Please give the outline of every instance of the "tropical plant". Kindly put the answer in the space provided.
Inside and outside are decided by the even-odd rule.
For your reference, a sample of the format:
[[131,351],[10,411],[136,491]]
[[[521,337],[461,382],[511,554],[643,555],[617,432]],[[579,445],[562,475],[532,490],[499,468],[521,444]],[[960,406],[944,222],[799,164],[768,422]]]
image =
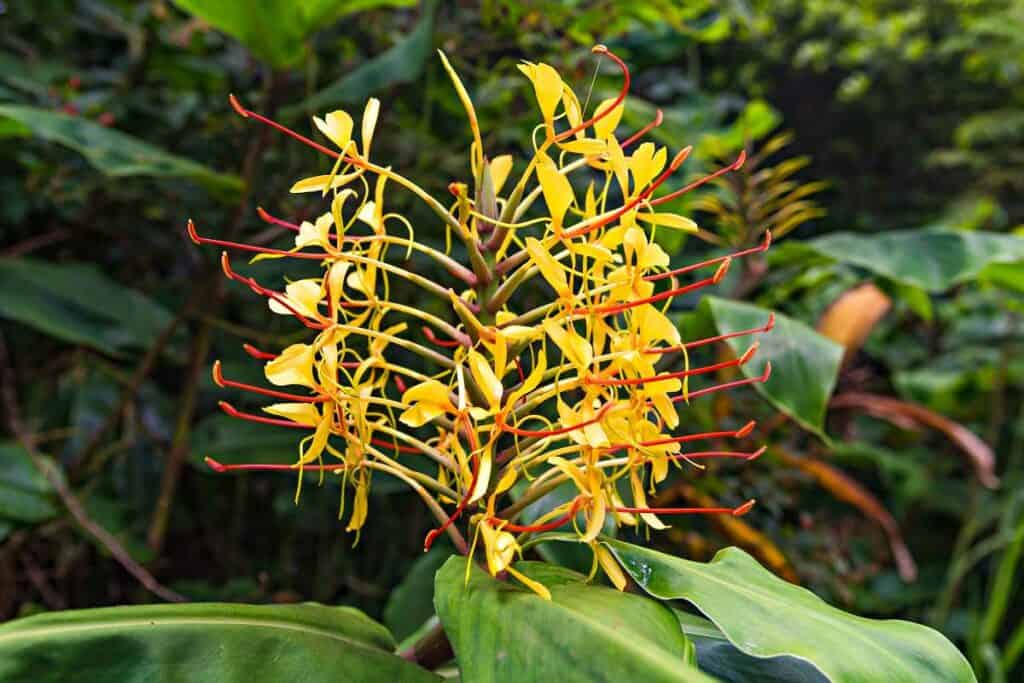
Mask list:
[[[227,415],[302,432],[292,463],[207,463],[216,471],[290,470],[297,478],[297,502],[307,475],[340,477],[341,512],[357,539],[367,520],[370,489],[381,476],[397,479],[418,494],[439,524],[424,540],[425,551],[445,532],[456,554],[435,572],[436,619],[397,650],[390,633],[357,611],[310,605],[271,607],[213,604],[119,608],[39,615],[0,627],[0,672],[9,680],[40,680],[73,672],[81,681],[144,676],[169,665],[197,681],[257,675],[331,681],[342,672],[366,680],[431,680],[451,657],[463,680],[619,680],[637,678],[672,681],[775,679],[972,681],[975,677],[963,656],[937,632],[908,622],[875,622],[847,615],[771,574],[740,549],[725,549],[706,566],[614,539],[621,528],[665,529],[670,515],[744,515],[755,505],[675,507],[647,503],[673,467],[695,472],[715,458],[751,462],[765,451],[689,450],[689,442],[747,437],[754,423],[681,433],[678,407],[724,390],[769,381],[771,365],[745,378],[691,389],[690,378],[745,366],[755,357],[759,343],[714,364],[691,364],[691,353],[719,344],[725,354],[745,338],[773,330],[771,314],[726,333],[685,341],[666,312],[674,299],[723,281],[733,261],[769,249],[770,232],[759,245],[674,268],[657,239],[659,231],[698,232],[693,220],[657,207],[743,166],[746,154],[716,171],[667,194],[657,191],[687,161],[689,146],[674,154],[642,139],[660,119],[620,139],[617,133],[632,77],[624,62],[606,46],[593,49],[621,68],[620,94],[590,108],[549,64],[525,62],[519,68],[531,82],[541,116],[527,163],[487,153],[474,107],[461,80],[441,55],[470,125],[470,182],[451,182],[446,203],[391,167],[370,160],[380,101],[367,101],[356,141],[354,119],[341,109],[313,121],[330,148],[230,99],[236,113],[296,139],[332,160],[330,172],[297,181],[290,190],[327,198],[327,210],[308,221],[290,221],[259,210],[266,223],[294,234],[294,247],[282,249],[206,236],[189,220],[188,234],[195,243],[255,254],[252,262],[285,259],[316,266],[289,277],[282,292],[237,271],[224,251],[222,272],[316,334],[276,352],[244,347],[263,367],[268,387],[227,378],[219,361],[212,366],[214,383],[278,400],[255,415],[221,402]],[[393,190],[410,191],[444,226],[447,247],[438,250],[417,240],[413,222],[390,207]],[[515,560],[540,543],[583,545],[593,554],[589,577],[553,564]],[[418,259],[429,260],[450,278],[448,286],[419,274]],[[670,606],[683,599],[710,620]],[[598,568],[613,588],[598,585]]]

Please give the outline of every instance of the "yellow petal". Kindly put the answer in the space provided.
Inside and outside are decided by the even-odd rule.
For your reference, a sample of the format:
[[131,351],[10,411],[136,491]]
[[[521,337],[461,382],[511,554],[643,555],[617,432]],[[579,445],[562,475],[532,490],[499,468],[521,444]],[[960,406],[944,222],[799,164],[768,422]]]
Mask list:
[[494,372],[486,358],[476,350],[471,349],[468,354],[468,363],[474,379],[486,398],[490,407],[495,410],[499,406],[503,392],[503,387],[501,382]]
[[513,157],[510,155],[501,155],[491,160],[490,164],[491,174],[496,194],[500,192],[509,175],[513,165]]
[[265,375],[268,381],[278,386],[299,385],[316,389],[317,385],[313,375],[314,350],[312,346],[300,343],[292,345],[283,350],[276,359],[269,361],[265,367]]
[[[621,119],[624,110],[623,103],[619,103],[613,110],[594,124],[594,133],[596,138],[604,140],[613,135]],[[601,102],[595,109],[595,118],[606,111],[615,103],[615,99],[609,99]]]
[[537,64],[525,63],[518,67],[532,82],[541,112],[545,122],[551,122],[562,95],[563,83],[557,71],[549,65],[542,63]]
[[326,115],[324,119],[317,117],[312,117],[317,128],[336,145],[343,150],[346,148],[351,140],[351,135],[353,128],[353,122],[351,116],[342,110],[336,110]]
[[666,149],[662,148],[656,151],[653,143],[646,142],[640,145],[630,158],[629,164],[636,188],[640,189],[644,187],[660,173],[665,166],[667,155]]
[[380,109],[380,101],[376,98],[371,97],[367,101],[362,118],[361,125],[362,153],[364,157],[369,157],[372,140]]
[[318,426],[321,420],[321,416],[315,405],[310,403],[278,403],[264,407],[263,411],[273,415],[279,416],[297,423],[309,426]]
[[526,241],[526,248],[532,260],[543,276],[559,296],[570,294],[570,289],[562,267],[537,239],[530,237]]
[[605,153],[607,145],[604,141],[595,139],[585,138],[567,142],[559,146],[566,151],[587,156],[599,155]]
[[571,184],[564,174],[560,173],[558,169],[550,158],[540,154],[536,172],[553,225],[556,229],[560,227],[566,212],[575,200]]
[[322,175],[310,177],[296,182],[290,189],[290,193],[322,192],[326,190],[342,187],[363,174],[363,170],[358,170],[351,173],[340,175]]
[[686,232],[697,232],[699,228],[693,220],[676,214],[666,213],[637,213],[635,218],[656,225],[685,231]]
[[540,597],[545,600],[550,601],[551,597],[550,591],[542,584],[526,576],[512,567],[507,567],[508,572],[515,578],[529,588]]
[[493,465],[493,457],[490,449],[488,447],[480,456],[480,464],[476,482],[468,503],[472,503],[480,499],[486,494],[490,484],[491,473]]
[[571,325],[567,329],[552,320],[546,320],[543,324],[544,330],[561,351],[565,358],[569,360],[577,369],[588,369],[593,357],[592,347],[584,338],[579,335]]
[[[321,296],[321,282],[316,279],[304,279],[289,283],[286,287],[285,297],[289,304],[299,313],[308,317],[316,317]],[[272,311],[279,314],[291,315],[292,311],[275,299],[269,299],[269,306]]]
[[616,560],[609,551],[599,544],[595,544],[594,551],[601,567],[605,574],[618,590],[624,591],[628,583],[624,573]]

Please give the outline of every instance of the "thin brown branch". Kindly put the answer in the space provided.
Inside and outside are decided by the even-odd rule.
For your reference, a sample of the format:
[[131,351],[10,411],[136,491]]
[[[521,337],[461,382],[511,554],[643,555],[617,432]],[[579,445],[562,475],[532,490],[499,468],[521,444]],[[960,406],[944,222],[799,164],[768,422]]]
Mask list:
[[15,374],[3,335],[0,332],[0,390],[9,428],[29,456],[33,465],[48,481],[78,526],[99,544],[130,574],[144,587],[159,598],[171,602],[185,602],[186,598],[160,584],[153,575],[132,558],[116,537],[89,517],[83,505],[70,489],[56,468],[35,450],[34,438],[21,421]]

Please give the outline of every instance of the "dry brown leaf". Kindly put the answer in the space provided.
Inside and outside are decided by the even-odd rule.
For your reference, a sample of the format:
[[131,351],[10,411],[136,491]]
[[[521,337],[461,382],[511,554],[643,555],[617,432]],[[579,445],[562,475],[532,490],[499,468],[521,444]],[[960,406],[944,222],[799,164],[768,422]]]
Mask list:
[[819,321],[817,327],[818,332],[845,347],[843,364],[847,364],[865,342],[875,326],[891,308],[892,303],[890,298],[872,283],[866,283],[851,289],[839,296],[826,310]]
[[899,573],[902,579],[907,582],[915,580],[917,575],[916,564],[904,541],[897,522],[878,500],[878,499],[858,482],[839,469],[819,460],[813,460],[777,451],[786,463],[799,469],[814,478],[817,484],[828,491],[837,499],[850,504],[859,509],[865,516],[879,524],[885,533]]
[[981,438],[959,423],[928,409],[923,406],[886,396],[857,392],[847,392],[834,397],[829,404],[833,407],[858,409],[875,417],[885,420],[902,427],[906,426],[907,420],[941,431],[952,441],[967,458],[979,481],[988,488],[993,489],[998,487],[999,481],[995,473],[995,459],[993,451]]

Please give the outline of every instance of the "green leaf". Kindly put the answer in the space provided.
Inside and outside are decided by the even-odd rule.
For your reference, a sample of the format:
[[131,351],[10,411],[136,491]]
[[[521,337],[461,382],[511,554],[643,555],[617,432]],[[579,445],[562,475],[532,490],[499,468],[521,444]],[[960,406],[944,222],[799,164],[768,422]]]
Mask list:
[[429,552],[416,559],[403,580],[392,592],[384,609],[384,623],[399,641],[405,640],[434,615],[433,599],[434,589],[434,578],[437,571],[452,554],[451,546],[436,542]]
[[[765,362],[771,362],[772,374],[768,381],[753,385],[770,403],[808,429],[824,437],[823,427],[827,404],[835,385],[843,353],[843,347],[822,336],[801,322],[776,313],[774,329],[757,337],[760,347],[755,358],[741,368],[746,377],[756,377],[762,375]],[[771,312],[758,306],[709,296],[705,301],[719,334],[725,334],[764,326]],[[739,337],[727,341],[738,356],[750,346],[750,337]]]
[[89,163],[106,175],[112,177],[140,176],[189,178],[215,191],[232,192],[240,189],[242,181],[234,175],[218,173],[194,161],[174,155],[140,139],[119,131],[105,127],[84,118],[30,106],[0,105],[0,118],[15,122],[29,129],[38,138],[67,147],[83,155]]
[[684,632],[695,645],[697,662],[700,669],[727,683],[823,683],[828,680],[812,665],[800,659],[788,656],[781,656],[764,658],[747,655],[734,646],[711,621],[679,610],[674,610]]
[[33,524],[47,520],[57,515],[59,508],[52,486],[33,464],[29,455],[22,446],[14,442],[0,443],[0,521]]
[[290,117],[305,112],[327,111],[338,106],[356,104],[361,102],[371,95],[388,87],[414,81],[422,72],[425,63],[431,52],[436,12],[438,4],[437,0],[427,0],[423,3],[422,16],[414,29],[406,36],[380,55],[365,62],[352,71],[299,104],[283,110],[283,116]]
[[892,231],[871,235],[840,232],[811,240],[801,245],[833,260],[858,266],[885,277],[935,293],[940,293],[959,283],[975,279],[991,264],[1024,262],[1024,237],[980,231],[957,231],[937,229],[914,230]]
[[77,264],[56,264],[28,259],[0,259],[0,290],[5,294],[0,299],[0,316],[12,319],[67,342],[89,346],[106,353],[115,355],[128,348],[148,348],[174,319],[168,311],[142,294],[129,289],[108,278],[93,265]]
[[346,14],[383,7],[402,7],[414,5],[416,0],[305,0],[298,2],[291,0],[260,0],[255,3],[238,2],[234,0],[173,0],[181,8],[199,17],[217,29],[232,36],[247,47],[255,55],[277,68],[293,66],[306,55],[305,40],[316,30],[328,27]]
[[813,593],[776,577],[741,550],[731,547],[719,552],[709,564],[681,559],[613,539],[603,542],[613,552],[633,579],[649,594],[661,600],[686,600],[694,605],[718,627],[735,647],[753,657],[793,656],[811,663],[834,683],[968,682],[976,680],[965,658],[945,637],[930,628],[904,621],[866,619],[846,613],[825,603]]
[[550,588],[552,600],[547,601],[513,581],[500,582],[472,564],[468,584],[466,580],[467,559],[454,556],[437,572],[435,594],[437,613],[454,649],[464,682],[483,683],[494,681],[581,683],[633,681],[713,681],[685,663],[693,651],[671,611],[654,601],[603,587],[584,584],[582,575],[560,567],[539,563],[520,563],[515,567]]
[[196,604],[135,606],[48,613],[14,621],[0,627],[0,680],[57,683],[74,679],[78,683],[142,683],[156,680],[213,683],[248,680],[321,682],[352,681],[438,681],[438,677],[394,655],[394,641],[384,628],[355,609],[322,606],[314,604],[262,606],[212,603]]

